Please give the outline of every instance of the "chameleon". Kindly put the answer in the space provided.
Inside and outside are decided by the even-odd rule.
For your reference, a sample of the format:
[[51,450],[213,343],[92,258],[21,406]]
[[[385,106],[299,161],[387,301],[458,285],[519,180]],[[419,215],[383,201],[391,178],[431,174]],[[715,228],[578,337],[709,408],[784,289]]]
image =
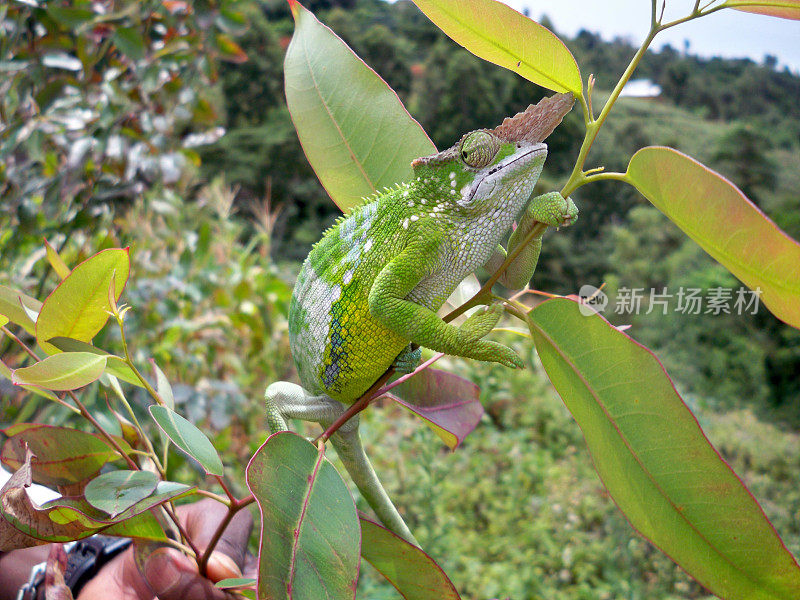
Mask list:
[[[286,429],[285,418],[299,418],[329,426],[390,367],[403,374],[413,371],[420,359],[420,346],[443,353],[522,368],[523,362],[511,348],[483,337],[493,329],[504,311],[499,303],[480,308],[459,326],[447,323],[435,313],[465,277],[482,267],[494,272],[538,222],[555,228],[572,224],[579,214],[573,201],[557,192],[531,197],[548,153],[543,141],[573,106],[572,94],[557,94],[541,101],[492,129],[471,130],[449,149],[412,161],[413,178],[368,198],[325,232],[303,263],[294,288],[289,311],[290,347],[301,384],[275,382],[266,389],[268,421],[273,431]],[[379,482],[359,439],[357,416],[345,423],[330,439],[356,486],[385,526],[415,545],[416,541]],[[500,283],[513,290],[527,285],[535,271],[543,236],[536,236],[501,275]],[[516,221],[506,251],[501,243]]]

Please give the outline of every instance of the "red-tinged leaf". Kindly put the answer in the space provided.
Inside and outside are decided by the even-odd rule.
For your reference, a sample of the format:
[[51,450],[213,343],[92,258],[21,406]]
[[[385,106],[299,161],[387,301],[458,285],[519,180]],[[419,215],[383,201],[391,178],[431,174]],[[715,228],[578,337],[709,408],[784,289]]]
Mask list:
[[800,20],[800,0],[727,0],[722,5],[741,11],[766,15],[795,20]]
[[392,390],[388,396],[422,418],[444,442],[447,446],[454,450],[476,426],[484,413],[483,408],[479,400],[480,389],[477,385],[466,379],[446,371],[427,368]]
[[105,370],[107,361],[106,357],[92,353],[81,352],[57,353],[27,367],[12,370],[12,383],[23,385],[32,385],[55,391],[63,391],[74,390],[85,386],[99,379]]
[[[8,438],[4,443],[0,452],[0,459],[11,471],[23,467],[26,444],[35,455],[32,466],[33,481],[50,486],[68,485],[81,482],[96,475],[106,463],[122,458],[101,436],[64,427],[29,423],[23,423],[6,428],[3,432]],[[121,438],[114,439],[126,453],[132,450],[130,446]]]
[[654,354],[595,314],[582,312],[579,303],[565,299],[551,299],[529,312],[528,321],[541,362],[554,386],[580,426],[599,475],[611,495],[630,523],[713,593],[729,600],[774,599],[790,600],[800,597],[800,568],[749,491],[711,445]]
[[42,303],[35,299],[15,289],[0,285],[0,313],[6,317],[12,322],[22,327],[29,335],[35,335],[35,321],[31,319],[29,313],[33,313],[38,314],[42,307]]
[[414,174],[410,164],[413,159],[435,153],[436,149],[421,127],[408,113],[395,92],[338,37],[296,1],[292,0],[290,5],[295,21],[295,32],[286,54],[284,67],[287,104],[299,138],[309,162],[331,198],[343,212],[347,212],[374,192],[411,178]]
[[362,535],[361,555],[394,586],[405,600],[460,600],[460,596],[447,576],[431,557],[418,547],[404,540],[392,532],[362,515],[359,515]]
[[27,448],[23,463],[0,490],[0,552],[40,545],[47,542],[41,535],[33,535],[40,532],[47,536],[61,537],[65,540],[76,539],[90,535],[81,525],[76,524],[56,525],[49,520],[46,513],[40,512],[27,495],[25,488],[31,485],[31,461],[34,454]]
[[625,178],[707,252],[753,290],[760,290],[762,300],[775,316],[795,327],[800,327],[800,245],[781,230],[728,180],[691,158],[673,149],[664,147],[648,147],[640,150],[632,157]]
[[443,31],[455,41],[480,58],[509,69],[537,84],[558,92],[571,92],[577,97],[582,96],[582,80],[576,61],[563,42],[549,30],[503,3],[495,0],[414,0],[415,4]]
[[37,342],[49,353],[58,352],[54,346],[47,344],[46,340],[56,337],[65,337],[88,342],[102,329],[109,316],[108,293],[111,277],[115,279],[115,289],[118,301],[127,281],[130,266],[128,249],[119,249],[115,248],[101,251],[78,265],[71,272],[48,297],[41,308],[36,325]]
[[240,64],[248,61],[247,55],[241,47],[232,39],[226,34],[217,34],[215,39],[217,48],[219,52],[219,58],[226,61]]
[[274,600],[299,600],[323,598],[354,599],[358,576],[360,538],[359,523],[354,502],[343,480],[321,451],[299,436],[290,432],[280,432],[270,436],[252,458],[246,470],[246,481],[258,504],[261,514],[260,552],[258,583],[258,597]]

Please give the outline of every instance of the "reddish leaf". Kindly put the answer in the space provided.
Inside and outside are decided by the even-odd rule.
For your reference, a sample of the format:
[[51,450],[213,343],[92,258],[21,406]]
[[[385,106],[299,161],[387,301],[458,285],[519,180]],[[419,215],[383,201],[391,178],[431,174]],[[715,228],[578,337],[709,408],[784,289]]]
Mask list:
[[445,371],[431,368],[422,371],[397,387],[388,396],[422,418],[451,449],[455,449],[476,426],[484,412],[479,400],[480,389],[477,385],[466,379]]
[[[44,485],[64,485],[81,482],[96,475],[105,463],[122,458],[101,436],[64,427],[27,423],[23,423],[4,429],[3,433],[10,437],[5,442],[0,453],[0,461],[14,471],[24,465],[26,443],[35,455],[32,470],[33,480]],[[125,452],[131,451],[130,447],[122,438],[114,438]]]
[[412,545],[384,527],[359,514],[362,534],[361,555],[393,585],[405,600],[427,600],[433,598],[440,600],[461,600],[452,583],[444,572],[429,555],[416,546]]
[[[48,519],[47,514],[39,511],[29,498],[25,490],[32,482],[31,461],[34,456],[30,449],[26,448],[25,456],[22,466],[17,470],[0,490],[0,548],[0,552],[39,545],[47,542],[42,535],[63,540],[77,539],[90,535],[82,525],[74,523],[56,525]],[[41,535],[33,535],[34,531],[41,532]]]

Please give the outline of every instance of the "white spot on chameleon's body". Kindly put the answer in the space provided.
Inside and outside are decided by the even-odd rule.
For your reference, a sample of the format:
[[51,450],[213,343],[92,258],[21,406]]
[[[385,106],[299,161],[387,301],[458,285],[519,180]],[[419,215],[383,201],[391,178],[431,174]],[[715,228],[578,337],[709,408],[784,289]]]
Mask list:
[[402,227],[405,229],[407,229],[409,224],[409,221],[406,217],[402,223]]
[[371,248],[373,244],[373,242],[372,238],[368,238],[370,239],[367,239],[364,245],[364,253],[368,252]]
[[452,180],[454,180],[456,176],[455,172],[450,172],[449,174],[449,178]]
[[350,269],[344,273],[343,278],[343,285],[348,285],[351,281],[354,273],[354,269]]
[[456,187],[457,183],[455,179],[452,179],[450,183],[451,187],[454,188]]
[[418,219],[418,215],[411,215],[410,217],[410,221],[417,221]]
[[407,204],[408,207],[414,207],[414,203],[413,201],[409,201]]

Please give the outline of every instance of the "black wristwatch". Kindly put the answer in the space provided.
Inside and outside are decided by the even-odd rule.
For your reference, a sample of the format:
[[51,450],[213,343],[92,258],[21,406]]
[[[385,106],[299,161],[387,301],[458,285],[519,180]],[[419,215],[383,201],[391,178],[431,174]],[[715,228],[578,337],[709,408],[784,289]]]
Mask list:
[[[65,544],[68,559],[64,575],[65,581],[76,598],[82,588],[102,567],[127,548],[131,543],[131,539],[95,535],[86,539]],[[40,587],[44,584],[46,566],[46,562],[35,565],[32,569],[29,581],[20,588],[16,600],[36,600]]]

